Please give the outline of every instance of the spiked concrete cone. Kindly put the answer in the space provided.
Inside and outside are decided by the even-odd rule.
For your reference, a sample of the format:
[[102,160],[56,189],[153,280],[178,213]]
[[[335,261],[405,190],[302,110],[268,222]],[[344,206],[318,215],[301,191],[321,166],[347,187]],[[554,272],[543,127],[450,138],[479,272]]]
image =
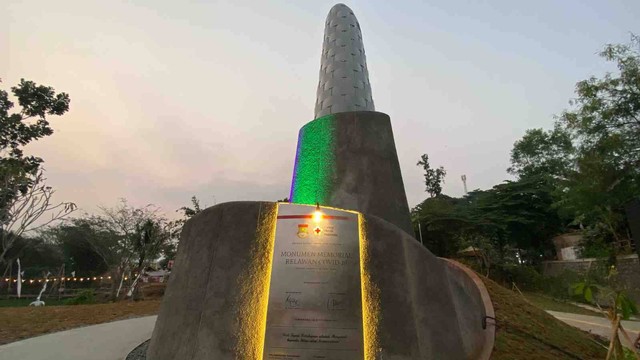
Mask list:
[[335,113],[351,111],[371,111],[375,110],[369,78],[364,47],[360,25],[352,10],[344,4],[337,4],[330,11],[326,19],[320,71],[315,108],[315,118]]

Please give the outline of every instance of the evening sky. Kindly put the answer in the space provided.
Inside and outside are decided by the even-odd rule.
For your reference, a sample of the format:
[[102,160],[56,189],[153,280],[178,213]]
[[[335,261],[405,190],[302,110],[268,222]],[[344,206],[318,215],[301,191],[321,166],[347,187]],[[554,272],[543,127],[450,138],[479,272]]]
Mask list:
[[[313,117],[324,21],[333,1],[43,1],[5,0],[0,7],[0,87],[7,89],[25,78],[71,94],[71,111],[61,118],[51,118],[55,134],[28,147],[28,151],[44,158],[48,181],[58,191],[57,200],[74,201],[84,210],[93,213],[98,205],[113,206],[120,197],[137,206],[153,202],[170,214],[196,194],[205,205],[236,200],[276,200],[288,197],[298,129]],[[397,149],[410,207],[425,199],[422,170],[415,165],[422,153],[429,153],[432,165],[443,165],[448,173],[443,192],[456,197],[463,194],[461,175],[466,173],[469,189],[485,189],[511,178],[506,172],[513,143],[532,127],[551,128],[554,116],[567,107],[577,81],[613,69],[595,54],[604,44],[628,42],[630,32],[639,33],[640,0],[565,0],[515,1],[511,0],[391,1],[368,0],[347,2],[361,23],[376,110],[391,115]]]

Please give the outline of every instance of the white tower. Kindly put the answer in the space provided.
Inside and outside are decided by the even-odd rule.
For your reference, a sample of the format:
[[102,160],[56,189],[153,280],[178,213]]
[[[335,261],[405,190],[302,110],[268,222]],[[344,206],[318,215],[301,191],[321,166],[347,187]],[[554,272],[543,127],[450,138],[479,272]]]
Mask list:
[[315,109],[315,118],[335,113],[353,111],[375,111],[369,79],[364,48],[360,26],[352,10],[344,4],[336,4],[330,11],[326,20],[318,88]]

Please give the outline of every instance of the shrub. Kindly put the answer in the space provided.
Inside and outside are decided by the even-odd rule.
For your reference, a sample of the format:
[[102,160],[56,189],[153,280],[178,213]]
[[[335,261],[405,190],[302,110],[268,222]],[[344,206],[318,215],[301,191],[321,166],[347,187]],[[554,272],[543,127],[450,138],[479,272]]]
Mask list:
[[69,299],[68,299],[64,302],[66,306],[67,305],[71,305],[90,304],[95,303],[95,299],[94,292],[92,289],[86,289],[81,291],[74,297]]
[[490,272],[490,277],[495,280],[501,283],[510,289],[514,282],[521,291],[532,291],[537,292],[542,290],[544,280],[542,275],[533,267],[528,265],[495,265]]
[[584,278],[584,276],[570,270],[564,270],[559,276],[544,276],[542,279],[542,292],[545,294],[557,299],[570,300],[572,296],[570,289],[572,285]]

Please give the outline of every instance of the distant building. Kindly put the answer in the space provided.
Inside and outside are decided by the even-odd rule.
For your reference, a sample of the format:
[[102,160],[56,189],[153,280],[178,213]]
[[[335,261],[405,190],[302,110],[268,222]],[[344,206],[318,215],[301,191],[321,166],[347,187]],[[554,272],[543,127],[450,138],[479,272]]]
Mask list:
[[156,271],[150,271],[143,273],[142,277],[141,278],[143,282],[148,283],[152,283],[157,282],[162,283],[167,281],[169,276],[171,272],[166,270],[160,270]]
[[556,236],[552,240],[556,250],[557,260],[575,260],[580,258],[579,248],[578,246],[582,239],[582,234],[578,233],[567,233]]

